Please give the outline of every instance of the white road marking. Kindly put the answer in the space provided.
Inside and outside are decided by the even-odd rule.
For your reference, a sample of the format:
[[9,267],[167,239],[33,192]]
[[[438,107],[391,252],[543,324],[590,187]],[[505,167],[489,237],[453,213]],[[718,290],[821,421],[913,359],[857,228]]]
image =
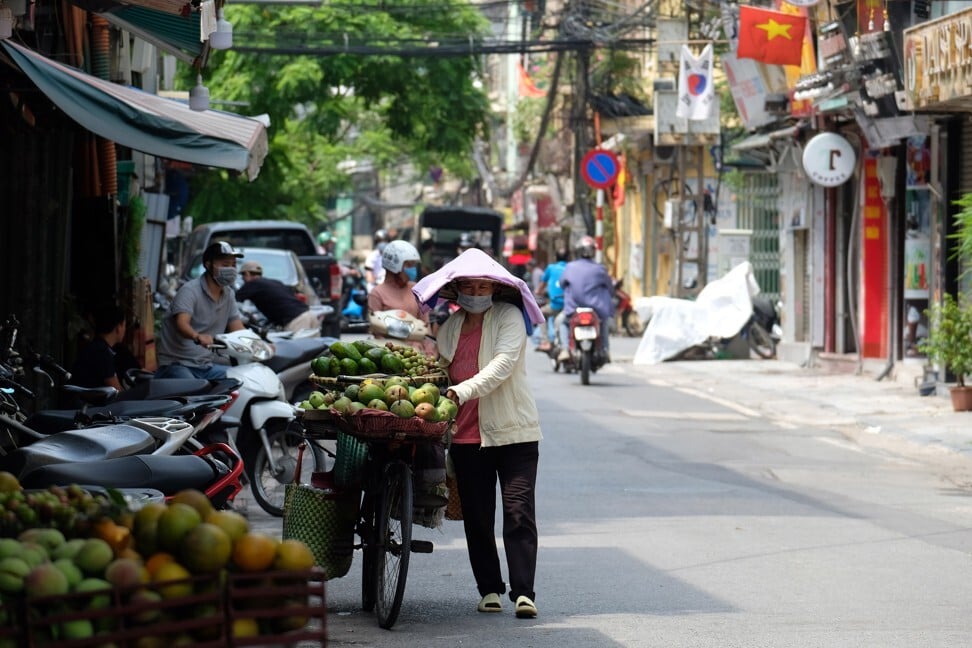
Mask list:
[[677,411],[641,410],[622,409],[621,413],[628,416],[642,418],[685,419],[685,420],[720,421],[727,422],[744,421],[748,418],[739,414],[727,413],[708,413]]

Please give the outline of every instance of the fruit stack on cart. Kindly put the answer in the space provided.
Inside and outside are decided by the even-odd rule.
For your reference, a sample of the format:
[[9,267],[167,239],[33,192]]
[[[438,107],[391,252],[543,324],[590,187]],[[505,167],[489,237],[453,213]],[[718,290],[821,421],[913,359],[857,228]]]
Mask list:
[[213,509],[203,492],[184,490],[166,501],[148,501],[135,510],[120,493],[107,489],[90,489],[75,485],[32,491],[23,490],[14,476],[3,472],[0,476],[0,507],[4,512],[0,521],[0,646],[56,646],[65,648],[193,645],[205,647],[294,645],[302,641],[326,644],[325,580],[306,544],[295,540],[283,540],[251,530],[245,517],[233,511]]

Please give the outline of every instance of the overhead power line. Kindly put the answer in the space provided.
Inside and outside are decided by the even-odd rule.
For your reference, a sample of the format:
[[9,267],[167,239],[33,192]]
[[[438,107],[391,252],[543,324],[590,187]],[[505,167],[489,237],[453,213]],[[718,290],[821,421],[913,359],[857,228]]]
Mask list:
[[[507,54],[576,51],[603,47],[605,43],[582,38],[519,41],[479,41],[472,39],[465,41],[440,41],[417,47],[416,41],[407,41],[397,45],[392,41],[385,40],[381,46],[352,42],[322,43],[276,42],[261,44],[256,34],[236,33],[234,37],[234,51],[244,53],[255,53],[284,55],[331,56],[339,55],[417,57],[430,58],[493,54]],[[654,46],[655,38],[614,39],[609,45],[616,48],[644,48]]]

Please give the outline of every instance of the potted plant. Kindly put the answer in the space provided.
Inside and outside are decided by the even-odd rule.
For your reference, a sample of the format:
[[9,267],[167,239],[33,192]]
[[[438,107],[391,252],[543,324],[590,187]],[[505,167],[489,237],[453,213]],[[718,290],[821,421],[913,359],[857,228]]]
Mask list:
[[929,319],[929,329],[928,336],[919,342],[919,350],[924,353],[932,360],[955,375],[957,384],[950,391],[954,411],[965,411],[972,410],[972,386],[966,386],[965,377],[972,373],[972,311],[950,294],[945,294],[941,303],[934,304],[927,312]]

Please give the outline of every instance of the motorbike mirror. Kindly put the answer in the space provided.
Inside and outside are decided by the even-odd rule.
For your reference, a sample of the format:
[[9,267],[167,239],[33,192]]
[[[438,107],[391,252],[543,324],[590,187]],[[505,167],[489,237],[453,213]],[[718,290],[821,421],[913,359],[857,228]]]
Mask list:
[[56,384],[52,376],[43,369],[35,366],[33,369],[34,372],[46,378],[48,383],[50,387],[54,387]]

